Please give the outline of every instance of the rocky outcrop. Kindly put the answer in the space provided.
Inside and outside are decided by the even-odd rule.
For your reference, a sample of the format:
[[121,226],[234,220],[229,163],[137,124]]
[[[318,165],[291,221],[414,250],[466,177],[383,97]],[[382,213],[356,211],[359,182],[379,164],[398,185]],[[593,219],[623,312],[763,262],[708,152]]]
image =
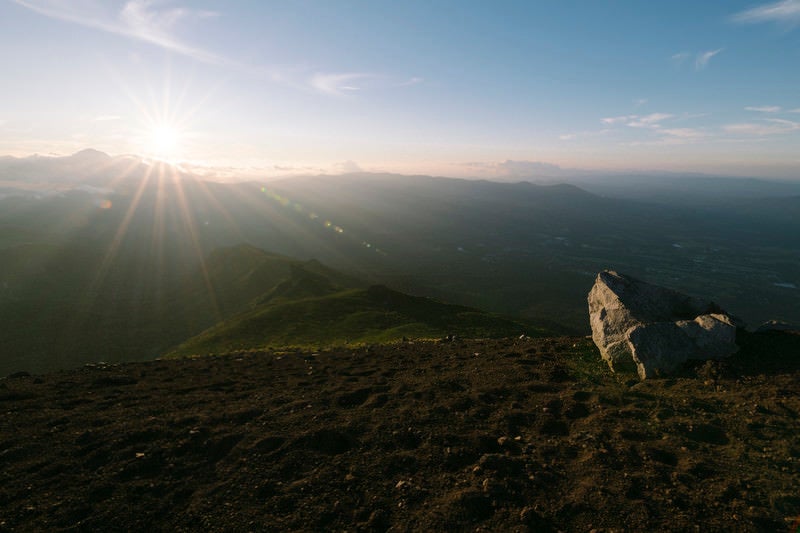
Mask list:
[[612,271],[600,272],[588,297],[589,311],[592,336],[602,355],[613,371],[629,369],[636,371],[641,379],[671,373],[689,359],[718,359],[726,357],[737,351],[735,340],[737,324],[715,303],[644,282]]

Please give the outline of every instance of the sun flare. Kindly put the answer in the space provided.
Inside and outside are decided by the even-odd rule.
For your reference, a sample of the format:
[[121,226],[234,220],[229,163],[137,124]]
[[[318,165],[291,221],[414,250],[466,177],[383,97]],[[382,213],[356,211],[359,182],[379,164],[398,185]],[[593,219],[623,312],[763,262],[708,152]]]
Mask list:
[[149,150],[153,155],[161,158],[172,159],[179,156],[180,149],[181,133],[177,127],[169,124],[161,123],[153,126],[149,134]]

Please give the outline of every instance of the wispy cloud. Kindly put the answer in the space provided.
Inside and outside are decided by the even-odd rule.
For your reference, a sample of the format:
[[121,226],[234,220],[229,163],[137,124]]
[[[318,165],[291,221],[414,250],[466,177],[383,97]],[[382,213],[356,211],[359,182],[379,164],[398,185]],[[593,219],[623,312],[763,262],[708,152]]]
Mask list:
[[[304,90],[311,89],[319,93],[334,96],[341,96],[365,89],[364,82],[381,78],[378,74],[348,72],[342,73],[311,72],[306,68],[300,69],[270,68],[244,64],[234,59],[186,42],[177,36],[180,27],[191,23],[218,17],[219,13],[207,10],[165,5],[164,0],[128,0],[113,7],[110,2],[98,0],[71,1],[67,0],[11,0],[19,5],[47,17],[148,43],[201,62],[229,67],[264,76],[272,81]],[[419,77],[411,77],[380,84],[372,84],[369,88],[407,87],[420,84],[425,80]]]
[[708,65],[711,59],[718,54],[724,51],[724,47],[719,49],[706,51],[697,53],[683,52],[677,53],[671,56],[670,59],[676,68],[680,68],[689,58],[693,56],[695,57],[694,65],[695,71],[704,70]]
[[650,136],[633,141],[627,144],[631,146],[650,146],[667,145],[671,146],[693,144],[699,142],[706,142],[713,139],[714,135],[709,131],[705,129],[695,128],[661,128],[657,129],[652,129],[652,133]]
[[179,7],[169,8],[160,7],[156,0],[128,0],[119,11],[109,10],[107,4],[90,1],[76,3],[59,0],[11,0],[16,3],[40,14],[52,18],[119,35],[149,43],[202,62],[215,64],[230,63],[228,59],[201,48],[189,44],[175,37],[176,26],[181,22],[192,20],[205,19],[217,16],[216,12]]
[[720,48],[719,49],[698,53],[695,59],[695,70],[702,70],[706,69],[709,63],[712,58],[720,53],[725,49]]
[[674,115],[666,113],[652,113],[647,115],[643,115],[635,114],[604,118],[600,121],[607,125],[618,125],[623,124],[629,127],[636,128],[645,128],[656,129],[660,127],[660,122],[674,117]]
[[766,23],[773,22],[794,27],[800,24],[800,0],[783,0],[756,7],[734,14],[731,18],[734,22],[743,23]]
[[753,136],[757,137],[790,133],[800,130],[800,123],[783,119],[765,119],[764,121],[755,123],[742,123],[726,125],[722,128],[726,133],[738,135]]
[[670,59],[678,68],[692,55],[688,52],[681,52],[672,55]]
[[641,116],[635,116],[634,120],[627,123],[627,126],[637,128],[659,128],[662,121],[672,118],[673,114],[659,113],[652,113],[652,114]]
[[604,136],[614,131],[610,128],[604,128],[600,130],[584,131],[560,134],[558,137],[559,140],[564,141],[570,141],[583,138],[588,138]]
[[708,133],[702,130],[694,128],[666,128],[659,131],[660,134],[670,137],[687,140],[695,140],[708,137]]
[[765,113],[776,113],[780,112],[782,108],[779,106],[746,106],[744,109],[748,111],[758,112]]
[[[602,118],[601,122],[608,127],[602,131],[608,133],[628,131],[628,136],[634,132],[637,139],[630,141],[623,139],[622,144],[630,146],[655,145],[683,145],[692,143],[713,141],[716,137],[714,131],[705,127],[679,127],[675,125],[691,120],[708,116],[708,113],[686,113],[676,114],[660,112],[656,112],[648,114],[634,114]],[[578,137],[573,134],[568,137],[562,136],[562,140],[570,140]]]
[[361,91],[370,91],[383,89],[402,88],[418,85],[424,82],[423,78],[415,77],[404,79],[400,79],[385,75],[365,72],[345,72],[341,73],[321,72],[316,72],[306,79],[305,86],[319,93],[331,96],[340,97],[353,95]]
[[609,117],[601,119],[601,122],[608,125],[614,125],[618,124],[625,123],[637,117],[637,115],[622,115],[624,116]]
[[309,85],[318,92],[334,96],[343,96],[362,90],[361,82],[374,78],[374,75],[366,73],[316,73],[309,79]]
[[420,84],[424,82],[424,79],[420,77],[413,77],[401,82],[396,85],[399,87],[406,87]]

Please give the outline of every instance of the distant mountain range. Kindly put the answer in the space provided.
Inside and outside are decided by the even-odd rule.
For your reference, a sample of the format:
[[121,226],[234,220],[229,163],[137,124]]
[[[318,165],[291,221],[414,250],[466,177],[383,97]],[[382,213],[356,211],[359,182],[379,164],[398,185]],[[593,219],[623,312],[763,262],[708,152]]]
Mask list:
[[[800,170],[795,181],[676,173],[645,171],[639,173],[628,171],[616,174],[565,169],[541,163],[530,169],[531,164],[523,165],[527,172],[521,170],[492,183],[515,183],[526,182],[541,185],[569,184],[604,197],[670,204],[707,206],[739,201],[788,196],[800,196]],[[149,161],[135,155],[112,156],[90,148],[65,156],[50,156],[34,155],[20,158],[0,155],[0,191],[11,189],[28,190],[33,184],[63,187],[80,185],[113,186],[128,177],[136,179],[149,173],[167,173],[193,179],[201,179],[180,167],[153,160]],[[391,176],[393,175],[361,173],[362,176]],[[508,160],[505,165],[516,163]]]

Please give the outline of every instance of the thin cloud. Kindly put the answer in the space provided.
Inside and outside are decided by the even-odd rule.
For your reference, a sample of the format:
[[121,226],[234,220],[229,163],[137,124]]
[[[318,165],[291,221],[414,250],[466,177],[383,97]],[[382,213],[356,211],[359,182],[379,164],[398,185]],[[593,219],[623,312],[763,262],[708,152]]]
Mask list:
[[675,115],[663,113],[652,113],[652,114],[641,116],[634,115],[634,120],[627,123],[627,126],[637,128],[659,128],[662,121],[672,118]]
[[416,85],[420,84],[424,82],[424,79],[420,77],[413,77],[396,85],[399,87],[407,87]]
[[670,137],[687,140],[693,140],[702,139],[708,137],[708,133],[695,128],[668,128],[666,129],[662,129],[658,132],[664,135]]
[[355,72],[333,73],[317,72],[306,80],[305,86],[319,93],[331,96],[340,97],[351,95],[361,91],[366,91],[409,87],[423,83],[424,79],[417,77],[401,80],[383,75],[364,72]]
[[686,52],[681,52],[675,54],[671,56],[671,60],[676,66],[680,67],[691,55],[690,53]]
[[627,122],[638,117],[638,115],[624,115],[622,116],[602,118],[601,120],[604,124],[613,125]]
[[777,23],[794,27],[800,24],[800,0],[784,0],[772,3],[756,7],[734,14],[731,18],[734,22],[751,24],[758,23]]
[[636,128],[650,128],[655,129],[660,127],[660,122],[674,117],[674,115],[665,113],[652,113],[647,115],[640,115],[636,114],[613,117],[609,117],[601,119],[601,122],[608,125],[614,125],[623,124],[629,127]]
[[609,134],[613,130],[606,128],[600,130],[594,131],[584,131],[569,133],[562,134],[558,136],[559,140],[564,141],[569,141],[581,138],[594,137],[601,136]]
[[[162,0],[127,0],[121,7],[110,7],[108,2],[96,0],[71,1],[65,0],[11,0],[17,4],[47,17],[148,43],[201,62],[229,67],[264,76],[272,81],[303,90],[311,89],[322,94],[341,96],[363,90],[366,79],[377,80],[381,76],[365,73],[316,73],[309,76],[309,69],[270,68],[242,63],[233,59],[190,44],[175,36],[179,25],[219,17],[219,12],[181,7],[164,7]],[[423,83],[423,78],[413,77],[381,85],[372,84],[369,88],[406,87]]]
[[174,35],[175,26],[180,22],[190,19],[203,19],[217,16],[215,12],[182,8],[159,9],[155,0],[129,0],[118,13],[109,12],[106,5],[90,1],[77,4],[54,0],[11,0],[16,3],[44,16],[119,35],[149,43],[202,62],[216,64],[232,63],[228,59],[203,49],[178,40]]
[[317,73],[312,76],[309,81],[310,87],[321,93],[334,96],[344,96],[348,94],[363,89],[357,82],[374,78],[374,75],[365,73]]
[[800,129],[800,123],[784,119],[777,119],[774,118],[770,119],[765,119],[766,121],[774,124],[781,125],[790,129],[791,130],[795,130]]
[[635,99],[633,102],[634,107],[638,108],[648,103],[648,99],[644,98],[639,98],[641,99]]
[[762,122],[756,123],[742,123],[726,125],[723,129],[726,133],[738,135],[753,136],[760,137],[765,136],[791,133],[800,130],[800,123],[788,120],[780,119],[766,119]]
[[706,69],[711,59],[715,56],[720,53],[725,49],[721,48],[715,50],[698,53],[695,60],[695,70],[702,70]]
[[747,106],[743,109],[750,111],[765,113],[776,113],[780,112],[782,108],[779,106]]

